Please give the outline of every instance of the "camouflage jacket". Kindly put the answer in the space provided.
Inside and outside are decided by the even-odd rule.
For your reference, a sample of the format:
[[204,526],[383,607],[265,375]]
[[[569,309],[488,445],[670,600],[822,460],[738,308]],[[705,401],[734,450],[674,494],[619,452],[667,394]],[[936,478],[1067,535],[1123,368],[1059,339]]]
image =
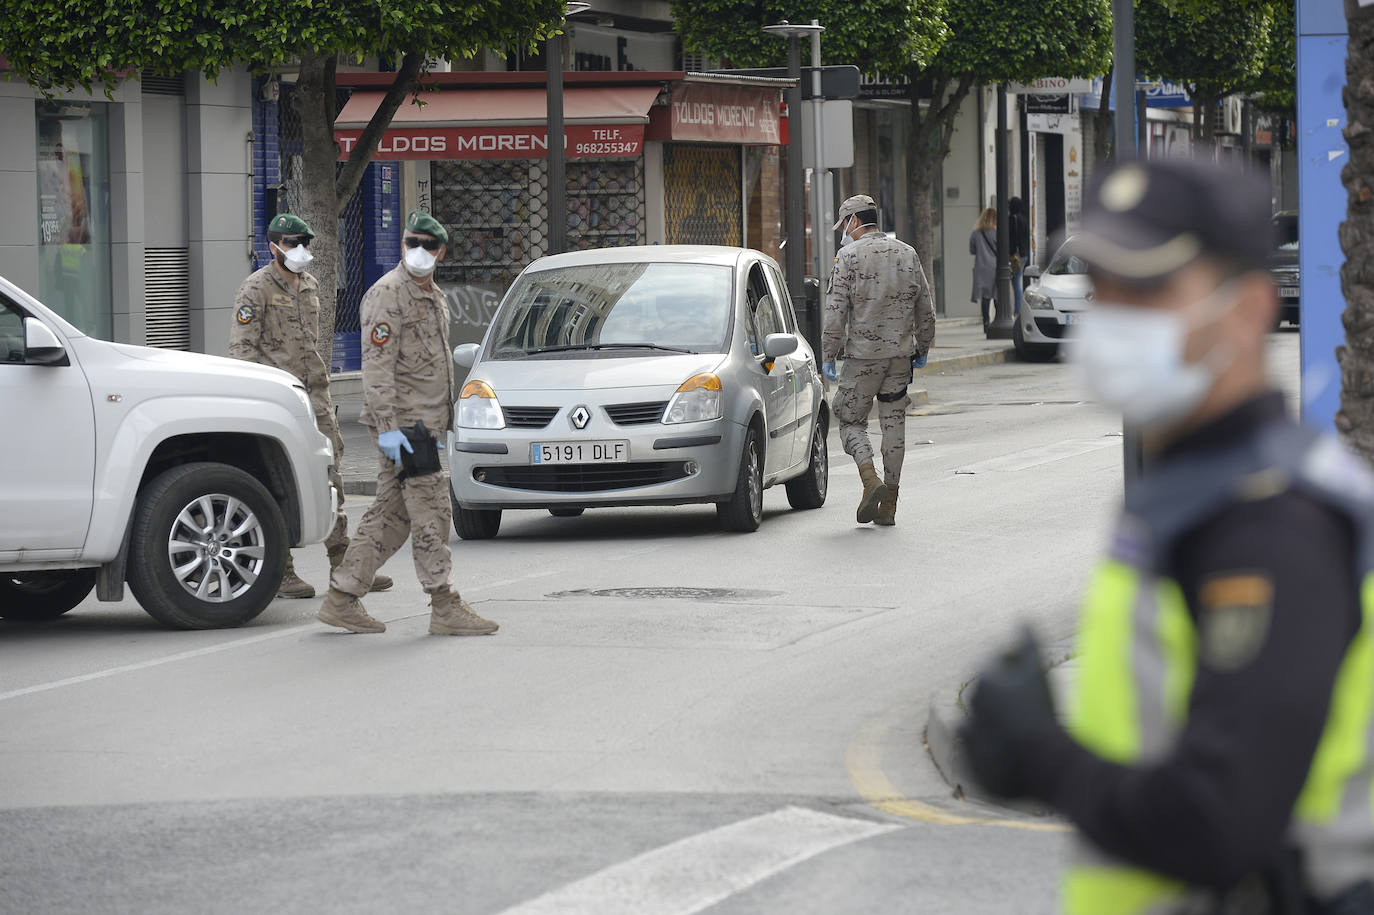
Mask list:
[[300,273],[298,286],[294,290],[280,274],[272,261],[246,278],[240,286],[235,298],[228,353],[231,357],[272,366],[291,373],[301,380],[314,401],[327,403],[329,396],[329,374],[318,351],[319,298],[317,280],[309,273]]
[[935,320],[932,294],[914,249],[877,231],[872,231],[837,252],[825,305],[822,344],[824,362],[834,362],[837,358],[880,359],[926,353],[934,340]]
[[420,419],[436,436],[452,428],[453,361],[449,350],[448,310],[444,293],[432,280],[429,289],[421,287],[400,264],[372,285],[361,302],[362,365],[364,408],[360,419],[379,433],[410,426]]

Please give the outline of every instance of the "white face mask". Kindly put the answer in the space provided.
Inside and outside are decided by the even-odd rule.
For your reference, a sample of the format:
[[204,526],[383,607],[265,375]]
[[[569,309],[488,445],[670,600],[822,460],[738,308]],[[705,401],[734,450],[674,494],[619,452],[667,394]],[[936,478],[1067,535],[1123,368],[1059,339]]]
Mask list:
[[404,262],[408,270],[412,275],[423,278],[428,276],[434,271],[437,261],[436,255],[421,247],[407,248],[404,258]]
[[850,226],[847,225],[842,235],[840,246],[842,248],[847,246],[854,242],[855,238],[850,233]]
[[302,273],[313,260],[313,256],[305,246],[297,245],[288,249],[284,249],[278,246],[278,251],[282,252],[283,265],[292,272],[298,274]]
[[1211,349],[1199,363],[1184,362],[1184,351],[1190,330],[1215,321],[1238,302],[1227,284],[1186,310],[1176,311],[1098,304],[1076,329],[1070,353],[1089,397],[1122,413],[1127,424],[1155,430],[1185,419],[1205,398],[1234,355],[1222,344]]

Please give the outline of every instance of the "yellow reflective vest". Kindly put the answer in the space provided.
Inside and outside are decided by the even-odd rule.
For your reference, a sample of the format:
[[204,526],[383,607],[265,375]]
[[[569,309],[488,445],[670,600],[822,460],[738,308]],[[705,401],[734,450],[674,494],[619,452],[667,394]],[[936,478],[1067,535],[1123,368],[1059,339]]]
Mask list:
[[[1082,611],[1078,635],[1079,674],[1071,702],[1070,730],[1079,742],[1103,758],[1121,764],[1147,764],[1169,755],[1186,720],[1197,663],[1197,629],[1178,583],[1157,574],[1152,557],[1168,556],[1173,541],[1249,491],[1294,487],[1349,515],[1355,528],[1363,620],[1338,670],[1324,729],[1292,816],[1288,842],[1301,851],[1307,891],[1321,900],[1333,897],[1363,879],[1374,879],[1374,477],[1365,464],[1333,440],[1283,421],[1265,427],[1247,447],[1179,460],[1152,474],[1129,500],[1111,555],[1094,574]],[[1191,911],[1202,895],[1199,889],[1108,857],[1081,838],[1061,887],[1063,910],[1070,915],[1147,915]]]

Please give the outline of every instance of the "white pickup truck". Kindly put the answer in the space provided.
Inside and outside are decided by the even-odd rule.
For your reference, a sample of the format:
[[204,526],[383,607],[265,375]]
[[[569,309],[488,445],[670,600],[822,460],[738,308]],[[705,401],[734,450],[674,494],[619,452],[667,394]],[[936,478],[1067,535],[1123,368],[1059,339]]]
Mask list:
[[100,600],[122,600],[126,580],[139,604],[158,621],[176,628],[213,628],[239,625],[258,615],[276,595],[290,547],[323,540],[333,522],[334,498],[327,474],[333,459],[329,440],[318,431],[309,399],[299,381],[286,372],[237,360],[106,342],[87,336],[14,285],[0,277],[0,516],[0,618],[29,621],[54,618],[80,604],[94,587]]

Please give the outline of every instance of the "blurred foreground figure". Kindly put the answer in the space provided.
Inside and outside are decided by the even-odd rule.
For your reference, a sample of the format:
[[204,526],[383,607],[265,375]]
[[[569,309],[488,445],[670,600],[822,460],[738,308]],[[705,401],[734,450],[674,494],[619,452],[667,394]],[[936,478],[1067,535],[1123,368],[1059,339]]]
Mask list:
[[1092,580],[1082,612],[1068,731],[1057,723],[1039,652],[1030,633],[975,683],[964,737],[969,763],[986,789],[1005,797],[1034,797],[1055,806],[1078,827],[1079,847],[1065,874],[1061,902],[1068,913],[1374,913],[1374,481],[1367,464],[1331,438],[1296,424],[1265,377],[1265,341],[1275,322],[1278,300],[1265,270],[1270,216],[1268,188],[1211,165],[1174,161],[1126,164],[1108,173],[1087,195],[1078,254],[1089,264],[1098,304],[1072,346],[1091,396],[1117,409],[1142,433],[1147,470],[1129,492],[1111,550]]

